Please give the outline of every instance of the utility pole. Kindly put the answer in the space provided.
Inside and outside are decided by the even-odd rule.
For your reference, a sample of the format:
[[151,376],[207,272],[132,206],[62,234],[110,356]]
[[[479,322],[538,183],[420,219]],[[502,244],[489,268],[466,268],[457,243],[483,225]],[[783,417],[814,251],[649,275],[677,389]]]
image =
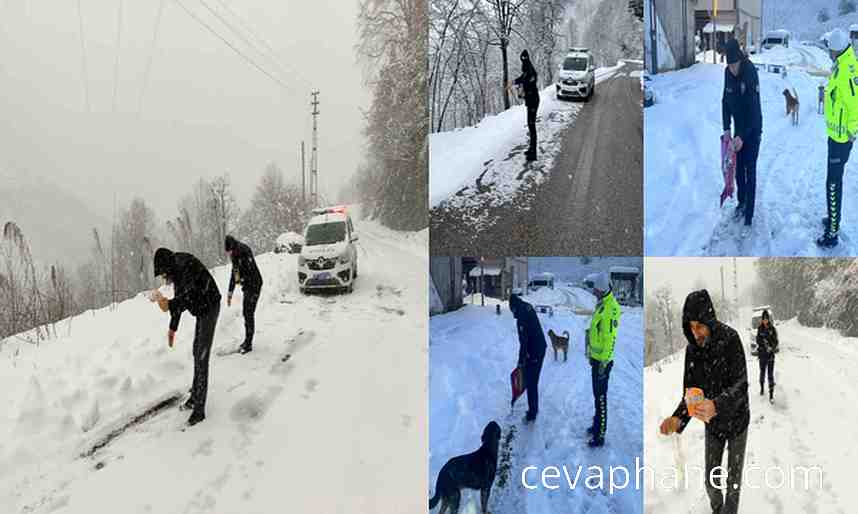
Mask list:
[[306,195],[306,177],[305,154],[305,143],[302,139],[301,144],[301,163],[302,185],[302,202],[305,209],[307,204]]
[[738,322],[739,310],[738,282],[737,269],[737,261],[735,257],[733,259],[733,281],[735,308],[735,319],[734,321]]
[[311,201],[314,207],[318,207],[318,117],[320,113],[318,108],[319,104],[318,96],[320,91],[315,90],[310,93],[313,98],[310,104],[313,108],[312,114],[313,118],[312,150],[311,157]]

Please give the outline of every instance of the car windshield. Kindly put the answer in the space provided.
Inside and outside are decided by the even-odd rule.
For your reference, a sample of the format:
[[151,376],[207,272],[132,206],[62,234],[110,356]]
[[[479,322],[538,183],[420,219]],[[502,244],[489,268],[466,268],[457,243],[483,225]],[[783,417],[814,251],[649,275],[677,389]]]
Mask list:
[[779,38],[770,38],[766,41],[771,45],[781,45],[783,44],[783,40]]
[[564,71],[583,71],[587,69],[587,59],[580,57],[567,57],[564,61],[563,66]]
[[345,240],[346,228],[344,221],[333,222],[308,225],[305,241],[306,246],[330,244]]

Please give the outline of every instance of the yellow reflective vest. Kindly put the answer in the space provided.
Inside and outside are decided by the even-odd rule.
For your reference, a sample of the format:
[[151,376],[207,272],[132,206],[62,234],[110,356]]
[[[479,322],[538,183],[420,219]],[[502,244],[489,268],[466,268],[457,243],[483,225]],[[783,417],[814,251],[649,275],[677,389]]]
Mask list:
[[600,362],[608,362],[613,360],[614,345],[621,315],[620,306],[612,293],[607,293],[596,306],[596,310],[592,318],[589,333],[589,357]]
[[828,136],[837,143],[845,143],[858,136],[858,63],[853,49],[850,45],[835,61],[825,92],[824,109]]

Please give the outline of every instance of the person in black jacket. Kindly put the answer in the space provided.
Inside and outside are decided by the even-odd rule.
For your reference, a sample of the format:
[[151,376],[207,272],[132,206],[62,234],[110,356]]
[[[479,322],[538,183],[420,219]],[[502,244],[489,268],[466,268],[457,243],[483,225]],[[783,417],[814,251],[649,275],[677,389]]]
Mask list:
[[[688,344],[686,348],[683,387],[686,393],[689,387],[702,389],[705,398],[693,407],[693,416],[705,422],[705,466],[706,488],[713,514],[736,514],[739,503],[747,433],[750,418],[746,362],[741,340],[734,329],[718,321],[709,295],[706,289],[689,293],[684,305],[682,325]],[[682,433],[691,418],[685,397],[672,415],[663,421],[660,429],[662,434]],[[721,466],[725,446],[728,451],[726,496],[723,483],[715,485],[711,479],[713,468]]]
[[775,328],[771,321],[770,315],[768,311],[764,309],[756,337],[760,370],[760,395],[764,395],[764,385],[766,376],[768,373],[769,399],[773,403],[774,374],[775,354],[778,350],[778,336]]
[[228,291],[227,306],[231,306],[235,286],[241,283],[243,294],[243,315],[245,323],[245,339],[238,351],[243,354],[252,351],[252,344],[255,328],[255,312],[263,281],[255,260],[252,250],[245,244],[228,235],[225,239],[225,251],[230,255],[232,266]]
[[169,311],[171,317],[168,334],[168,343],[172,348],[182,313],[186,310],[197,318],[193,345],[194,375],[190,398],[182,407],[193,411],[188,421],[191,426],[205,419],[209,361],[210,353],[220,309],[221,295],[214,279],[206,267],[193,255],[186,253],[174,253],[166,248],[159,248],[154,254],[154,277],[163,277],[167,283],[173,283],[175,293],[173,299],[157,298],[162,310]]
[[522,66],[522,74],[514,80],[514,83],[522,88],[524,92],[524,97],[527,114],[527,123],[529,134],[529,148],[525,155],[528,162],[537,160],[537,142],[536,119],[540,101],[539,92],[537,83],[538,75],[530,59],[527,50],[523,50],[520,55]]
[[535,310],[532,305],[524,301],[517,295],[511,295],[509,302],[510,309],[517,321],[517,328],[520,345],[518,360],[518,367],[523,368],[528,401],[528,410],[525,417],[525,423],[534,421],[538,413],[538,389],[539,379],[546,351],[547,345],[542,328]]
[[731,119],[734,133],[733,148],[737,152],[736,167],[736,177],[738,205],[735,212],[736,218],[744,218],[745,226],[750,226],[754,215],[756,184],[756,166],[761,142],[762,122],[758,74],[754,65],[741,50],[736,39],[730,39],[725,44],[725,53],[728,65],[725,74],[722,108],[723,128],[725,134],[730,137]]

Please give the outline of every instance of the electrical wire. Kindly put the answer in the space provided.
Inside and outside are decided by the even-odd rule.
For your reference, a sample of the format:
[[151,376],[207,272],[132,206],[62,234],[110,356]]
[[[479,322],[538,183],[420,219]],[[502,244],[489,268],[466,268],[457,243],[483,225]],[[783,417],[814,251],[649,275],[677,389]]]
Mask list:
[[152,42],[150,46],[150,51],[146,66],[144,70],[138,107],[138,117],[142,112],[145,94],[148,87],[151,70],[157,45],[157,41],[159,33],[159,29],[166,1],[167,0],[160,0],[153,31]]
[[89,96],[88,77],[86,51],[83,20],[81,0],[77,0],[77,4],[81,53],[82,78],[83,82],[84,96],[86,111],[90,113],[91,109]]
[[123,0],[119,0],[118,5],[117,23],[116,42],[116,56],[114,70],[114,81],[113,94],[112,109],[114,113],[116,110],[117,102],[119,71],[121,48],[121,34],[122,24],[123,4]]

